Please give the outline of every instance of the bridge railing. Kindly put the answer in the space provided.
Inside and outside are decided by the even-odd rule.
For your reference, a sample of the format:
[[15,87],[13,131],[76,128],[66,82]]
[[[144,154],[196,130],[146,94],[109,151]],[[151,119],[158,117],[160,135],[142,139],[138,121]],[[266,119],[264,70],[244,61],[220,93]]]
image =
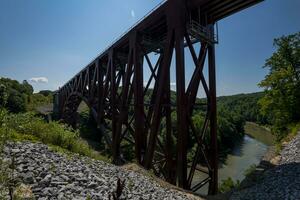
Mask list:
[[[168,1],[166,0],[162,0],[162,1],[149,11],[149,12],[136,22],[118,37],[111,42],[109,46],[102,51],[85,67],[79,72],[75,75],[73,77],[77,76],[77,75],[83,71],[94,62],[97,58],[103,54],[108,50],[118,41],[128,33],[134,28],[142,21],[149,16],[158,8],[162,5]],[[64,85],[66,85],[74,78],[72,78]]]
[[114,44],[128,33],[133,29],[142,21],[147,17],[152,14],[155,10],[165,3],[167,2],[167,0],[163,0],[152,9],[149,12],[136,22],[118,37],[110,43],[110,45],[101,52],[94,60],[98,58],[100,55],[104,53],[114,45],[112,44]]
[[[187,28],[190,34],[191,35],[197,39],[204,40],[209,43],[213,44],[218,43],[218,30],[215,34],[212,30],[210,26],[204,27],[206,26],[199,25],[201,24],[193,20],[191,20],[188,25],[188,28]],[[216,30],[218,29],[216,23]]]

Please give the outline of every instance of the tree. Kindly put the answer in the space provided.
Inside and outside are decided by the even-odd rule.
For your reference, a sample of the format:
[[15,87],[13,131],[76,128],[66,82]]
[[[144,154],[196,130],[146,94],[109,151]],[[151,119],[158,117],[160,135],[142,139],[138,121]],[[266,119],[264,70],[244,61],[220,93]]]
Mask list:
[[21,90],[21,92],[23,92],[28,95],[28,96],[33,94],[33,90],[34,91],[32,86],[25,80],[23,80]]
[[8,99],[7,106],[9,111],[15,113],[21,112],[25,112],[26,110],[26,95],[24,94],[19,93],[17,90],[12,89],[10,92]]
[[53,92],[50,90],[42,90],[38,93],[43,95],[45,96],[48,96],[53,95]]
[[[32,86],[26,81],[24,81],[21,85],[18,81],[9,79],[10,78],[0,78],[0,85],[2,85],[2,88],[0,92],[0,98],[1,98],[6,101],[5,106],[5,108],[11,112],[17,113],[18,112],[22,112],[26,111],[26,106],[29,96],[32,94],[33,90]],[[1,105],[2,103],[2,99],[1,100]]]
[[277,49],[275,53],[268,59],[266,61],[265,67],[269,69],[269,74],[260,82],[259,86],[265,89],[265,95],[259,102],[261,109],[261,113],[265,115],[272,116],[271,121],[273,125],[273,130],[279,140],[286,134],[287,126],[289,123],[298,122],[300,119],[300,32],[295,34],[279,38],[274,40],[274,45]]
[[7,90],[5,86],[6,85],[0,84],[0,108],[1,108],[5,107],[7,102],[8,96]]

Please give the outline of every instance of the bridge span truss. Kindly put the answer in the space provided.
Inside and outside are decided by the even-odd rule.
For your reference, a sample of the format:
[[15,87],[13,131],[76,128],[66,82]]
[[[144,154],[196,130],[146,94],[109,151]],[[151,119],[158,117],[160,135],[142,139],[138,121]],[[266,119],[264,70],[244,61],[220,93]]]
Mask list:
[[[155,9],[132,28],[63,86],[58,91],[55,97],[55,109],[61,119],[74,126],[76,125],[76,113],[79,105],[82,100],[88,105],[106,144],[111,150],[114,163],[121,164],[124,160],[129,145],[134,153],[135,159],[139,164],[147,169],[152,169],[156,175],[173,184],[183,188],[195,191],[209,183],[209,194],[217,194],[218,177],[217,132],[216,105],[216,86],[215,45],[218,41],[214,23],[221,19],[259,2],[259,0],[168,0]],[[200,127],[195,125],[194,117],[196,109],[202,109],[203,119]],[[175,69],[176,88],[172,90],[171,84],[172,64]],[[196,101],[200,90],[206,98],[202,101]],[[191,57],[192,65],[186,66],[186,53]],[[186,78],[186,67],[192,71],[190,80]],[[202,173],[205,175],[194,178],[195,173]],[[145,67],[150,72],[150,76],[145,76]],[[208,75],[204,75],[205,67]],[[190,146],[193,139],[194,145]]]

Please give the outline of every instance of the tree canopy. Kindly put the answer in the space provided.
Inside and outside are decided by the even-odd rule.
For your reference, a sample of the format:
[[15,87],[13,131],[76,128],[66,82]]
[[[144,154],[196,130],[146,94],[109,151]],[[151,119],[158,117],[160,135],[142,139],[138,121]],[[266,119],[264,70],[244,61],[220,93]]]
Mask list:
[[4,107],[9,111],[15,113],[23,112],[31,110],[31,111],[35,109],[36,106],[44,105],[46,104],[50,104],[52,101],[52,92],[50,91],[42,91],[38,93],[33,94],[33,87],[25,80],[21,83],[18,82],[18,81],[7,78],[0,78],[0,108]]
[[2,106],[5,106],[11,112],[17,113],[18,112],[22,112],[26,111],[26,105],[28,101],[29,96],[33,94],[33,89],[31,85],[26,81],[23,81],[23,83],[19,83],[18,81],[9,79],[10,78],[0,78],[0,88],[1,86],[0,93],[0,99],[3,101]]
[[261,113],[266,116],[266,115],[270,116],[271,124],[273,124],[273,131],[277,136],[278,140],[285,136],[288,124],[298,122],[300,121],[300,32],[288,36],[284,36],[274,40],[274,45],[276,50],[271,57],[267,59],[264,67],[269,69],[269,73],[266,75],[265,79],[260,82],[259,86],[265,89],[265,96],[258,102],[261,106]]

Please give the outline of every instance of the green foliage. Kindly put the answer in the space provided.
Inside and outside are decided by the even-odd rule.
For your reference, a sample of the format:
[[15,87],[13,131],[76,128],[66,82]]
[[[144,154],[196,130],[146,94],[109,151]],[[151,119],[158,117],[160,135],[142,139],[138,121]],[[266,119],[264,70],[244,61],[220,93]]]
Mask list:
[[89,110],[87,106],[87,110],[83,110],[85,111],[79,113],[80,118],[79,123],[79,127],[78,127],[80,134],[81,137],[91,139],[96,141],[100,141],[101,139],[101,134],[99,134],[99,130],[97,128],[97,124]]
[[53,96],[53,92],[50,90],[42,90],[38,93],[40,94],[47,97],[49,96]]
[[29,95],[33,94],[33,90],[34,91],[32,86],[25,80],[22,82],[21,88],[20,86],[20,91],[21,93],[25,93],[25,94]]
[[0,108],[4,108],[6,106],[8,98],[8,95],[6,86],[2,84],[0,84]]
[[8,111],[2,108],[0,108],[0,127],[2,127],[6,126],[5,123],[7,121]]
[[218,113],[218,128],[217,126],[218,139],[219,145],[221,150],[232,149],[238,141],[239,142],[243,138],[244,134],[244,129],[245,121],[242,116],[235,112],[231,111],[225,107],[221,106],[219,106]]
[[32,94],[29,98],[29,101],[27,105],[27,110],[30,111],[35,111],[37,107],[50,104],[52,103],[52,97],[53,99],[52,95],[50,95],[46,96],[39,92],[39,93]]
[[247,177],[249,177],[252,173],[256,171],[256,166],[257,165],[253,164],[251,165],[245,170],[244,175]]
[[14,89],[11,89],[9,93],[8,101],[7,104],[7,108],[8,108],[10,112],[16,113],[21,112],[25,112],[26,110],[26,95],[25,95]]
[[78,131],[75,131],[66,125],[57,122],[53,122],[47,123],[42,118],[36,117],[33,113],[29,113],[9,114],[5,113],[6,117],[1,117],[0,113],[0,121],[2,118],[4,119],[1,125],[0,130],[2,133],[4,130],[3,124],[5,124],[8,134],[11,139],[20,140],[37,140],[41,141],[46,144],[58,146],[69,151],[94,158],[103,159],[103,158],[91,150],[87,143],[80,139]]
[[260,124],[268,124],[269,122],[269,116],[260,114],[260,107],[258,103],[259,100],[264,96],[264,92],[258,92],[256,93],[244,94],[240,94],[229,96],[222,96],[217,98],[217,102],[219,107],[225,107],[229,110],[243,117],[244,120],[254,122]]
[[287,124],[294,123],[300,121],[300,32],[292,35],[282,37],[274,40],[274,45],[277,49],[270,58],[266,60],[265,67],[269,69],[269,73],[264,80],[260,82],[259,86],[265,89],[265,96],[258,102],[261,106],[261,113],[264,115],[272,116],[270,120],[273,126],[272,130],[276,135],[278,141],[285,137],[288,133]]
[[[243,117],[237,113],[229,110],[224,106],[219,106],[217,116],[218,114],[217,135],[217,140],[220,151],[219,150],[219,155],[221,159],[226,157],[227,153],[230,152],[237,143],[240,142],[244,135],[244,128],[245,121]],[[197,133],[201,133],[203,127],[205,116],[204,112],[198,110],[193,117],[193,123]],[[189,143],[188,148],[192,148],[188,155],[188,160],[191,161],[196,150],[196,139],[193,135],[189,139]],[[210,136],[208,129],[208,134],[205,135],[204,140],[206,144],[209,144]]]
[[0,107],[4,107],[11,112],[16,113],[36,110],[37,107],[51,104],[53,100],[53,94],[51,91],[47,90],[41,91],[38,93],[33,94],[33,87],[25,80],[21,83],[15,80],[12,80],[8,78],[0,78]]
[[23,83],[19,83],[18,81],[9,79],[7,78],[0,78],[0,99],[4,101],[2,102],[1,100],[1,105],[2,107],[6,107],[10,112],[18,113],[19,112],[25,112],[26,110],[26,105],[28,101],[29,96],[33,94],[33,89],[31,85],[26,81],[23,81]]
[[36,117],[31,113],[25,113],[23,114],[13,114],[9,115],[7,122],[7,126],[12,129],[14,129],[17,133],[33,135],[41,139],[43,143],[49,144],[53,144],[67,149],[71,151],[78,136],[78,132],[74,132],[68,127],[64,125],[55,122],[46,123],[40,118]]
[[231,190],[240,186],[240,181],[238,180],[235,182],[233,181],[231,177],[228,178],[224,180],[222,180],[221,185],[219,187],[219,192],[223,193],[231,191]]
[[[217,110],[218,108],[217,116],[218,124],[217,131],[218,137],[217,135],[220,157],[221,159],[226,157],[227,153],[238,143],[241,141],[244,135],[244,128],[246,121],[250,121],[261,124],[268,124],[269,122],[268,116],[264,116],[260,114],[260,107],[257,101],[264,96],[264,92],[258,92],[256,93],[244,94],[240,94],[228,96],[222,96],[217,98]],[[195,115],[193,118],[194,124],[197,129],[197,132],[201,132],[200,131],[204,122],[204,117],[205,109],[201,110],[194,110]],[[204,99],[197,99],[197,104],[206,100]],[[204,139],[208,142],[209,138],[208,136]],[[194,152],[196,147],[193,147]],[[191,154],[189,157],[193,155]]]
[[288,129],[290,130],[290,134],[293,136],[297,135],[299,133],[300,129],[300,122],[296,123],[289,124]]

